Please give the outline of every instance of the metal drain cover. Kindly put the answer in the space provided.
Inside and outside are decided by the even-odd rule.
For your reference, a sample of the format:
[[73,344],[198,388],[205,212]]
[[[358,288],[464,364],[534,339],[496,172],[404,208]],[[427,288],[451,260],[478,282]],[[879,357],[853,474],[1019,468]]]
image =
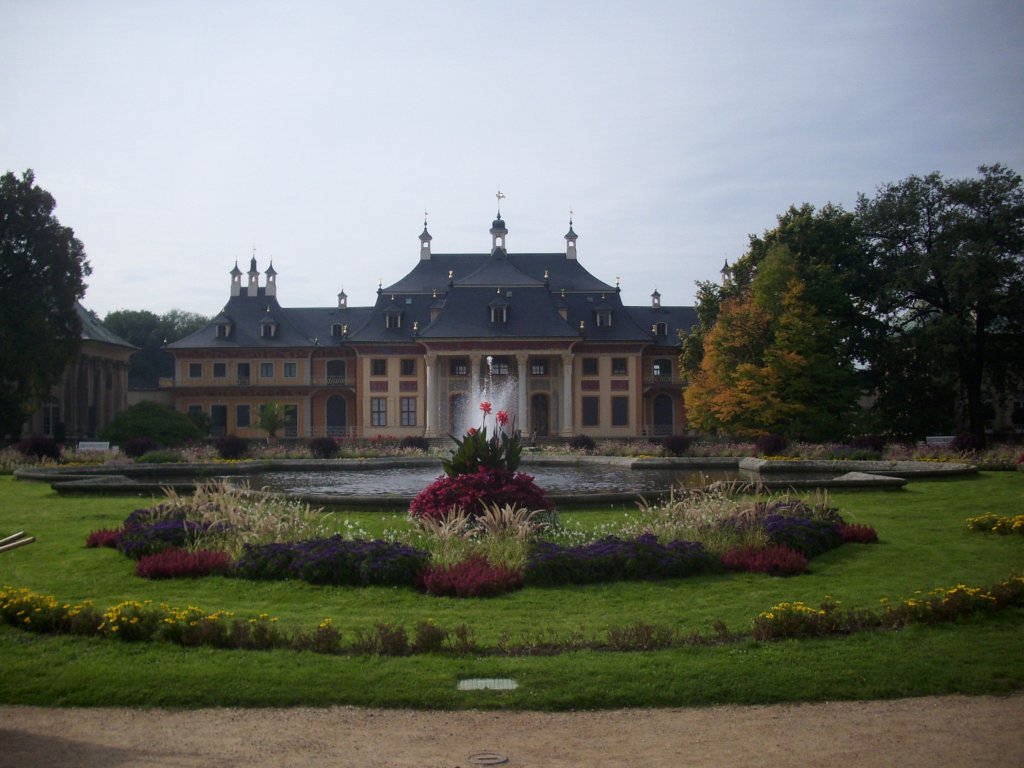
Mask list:
[[514,679],[506,678],[475,678],[459,680],[457,689],[462,691],[471,690],[513,690],[518,688],[518,684]]
[[471,765],[489,766],[500,765],[508,763],[509,758],[494,751],[482,751],[468,755],[467,759]]

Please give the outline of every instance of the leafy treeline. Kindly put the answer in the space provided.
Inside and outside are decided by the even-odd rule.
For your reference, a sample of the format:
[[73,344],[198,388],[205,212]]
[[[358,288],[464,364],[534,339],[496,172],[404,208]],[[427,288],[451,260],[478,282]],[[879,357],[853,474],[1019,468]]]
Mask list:
[[1020,175],[1002,165],[982,166],[977,178],[947,180],[937,173],[883,185],[872,198],[861,194],[853,213],[831,203],[817,211],[810,203],[788,209],[774,229],[750,238],[749,251],[722,271],[722,283],[698,282],[698,324],[684,340],[681,362],[688,386],[685,395],[690,423],[696,428],[743,436],[775,432],[803,440],[840,439],[858,431],[907,438],[932,433],[968,432],[984,443],[986,398],[1004,396],[1024,386],[1024,191]]
[[174,375],[174,365],[172,356],[161,349],[163,345],[180,339],[202,328],[210,319],[199,314],[173,309],[161,315],[145,310],[134,310],[122,309],[107,314],[102,321],[108,328],[133,345],[139,347],[140,351],[132,356],[128,373],[130,387],[153,388],[157,386],[160,377],[169,377]]

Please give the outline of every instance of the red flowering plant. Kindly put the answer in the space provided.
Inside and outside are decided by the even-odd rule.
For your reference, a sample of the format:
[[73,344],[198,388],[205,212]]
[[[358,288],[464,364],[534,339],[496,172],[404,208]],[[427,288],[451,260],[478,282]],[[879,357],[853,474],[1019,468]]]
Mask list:
[[487,417],[492,413],[492,404],[488,401],[484,401],[479,405],[484,417],[480,429],[470,428],[462,440],[450,435],[457,445],[450,458],[441,462],[446,476],[453,478],[459,475],[476,473],[480,467],[492,470],[502,469],[514,473],[519,465],[522,449],[521,434],[510,421],[509,414],[503,410],[498,410],[495,416],[496,426],[494,434],[488,437]]
[[412,516],[440,519],[453,508],[461,509],[474,518],[481,514],[489,504],[503,505],[510,504],[532,510],[552,510],[553,506],[531,476],[517,472],[522,450],[521,435],[507,411],[499,410],[494,414],[495,426],[494,433],[489,435],[487,421],[494,407],[488,400],[480,404],[483,419],[480,428],[470,428],[461,440],[451,435],[456,444],[450,458],[442,461],[445,476],[437,479],[418,494],[410,506]]

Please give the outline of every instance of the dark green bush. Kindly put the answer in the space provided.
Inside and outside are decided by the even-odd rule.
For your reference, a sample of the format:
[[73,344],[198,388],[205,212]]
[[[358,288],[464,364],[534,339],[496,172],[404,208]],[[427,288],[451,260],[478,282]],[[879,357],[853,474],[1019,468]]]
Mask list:
[[594,451],[596,447],[595,441],[587,435],[583,434],[577,434],[569,439],[568,443],[570,448],[583,451],[590,452]]
[[139,458],[145,454],[156,450],[160,447],[155,441],[148,437],[142,436],[128,439],[121,445],[121,449],[124,454],[131,458]]
[[61,457],[61,450],[60,446],[54,438],[36,435],[28,437],[20,441],[16,446],[17,450],[26,457],[39,459],[48,458],[58,462]]
[[203,433],[188,416],[173,409],[156,403],[144,401],[132,406],[121,413],[101,431],[102,438],[123,447],[126,442],[133,438],[146,437],[161,445],[171,447],[179,446],[191,440],[197,440],[203,438]]
[[400,443],[400,449],[406,449],[419,450],[425,453],[429,451],[430,446],[428,441],[425,437],[419,436],[405,436]]
[[235,460],[243,458],[248,453],[248,441],[234,434],[230,434],[220,437],[215,441],[214,446],[221,458],[227,460]]
[[318,437],[309,441],[309,448],[314,457],[324,459],[330,459],[336,457],[340,450],[339,444],[335,439],[328,437]]
[[663,450],[667,455],[678,456],[683,456],[689,448],[691,441],[686,435],[677,435],[673,434],[665,437],[662,443]]
[[781,435],[775,434],[767,434],[757,439],[755,446],[758,454],[762,456],[777,456],[782,454],[788,446],[788,440]]

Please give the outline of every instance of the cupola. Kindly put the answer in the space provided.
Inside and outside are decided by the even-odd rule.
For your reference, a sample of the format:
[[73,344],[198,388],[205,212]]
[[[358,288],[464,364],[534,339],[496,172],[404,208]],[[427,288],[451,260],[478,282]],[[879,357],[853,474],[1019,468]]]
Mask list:
[[266,278],[266,285],[265,296],[276,296],[276,271],[273,267],[271,259],[270,264],[265,272]]
[[492,226],[490,230],[492,237],[492,251],[497,248],[505,249],[506,245],[506,240],[508,231],[503,220],[499,209],[497,213],[497,218],[492,222]]
[[424,220],[424,227],[419,239],[421,243],[420,250],[420,260],[423,261],[430,260],[431,256],[430,244],[432,237],[428,231],[426,217]]
[[259,272],[257,268],[257,263],[255,257],[252,257],[250,264],[250,269],[248,273],[249,282],[248,283],[248,296],[253,297],[258,295],[258,288]]
[[660,308],[661,304],[661,294],[656,288],[651,295],[651,304],[652,308]]
[[576,248],[577,235],[573,229],[573,224],[572,219],[570,216],[569,229],[565,236],[566,244],[566,256],[568,260],[577,260],[577,246]]
[[237,259],[234,266],[230,272],[231,280],[231,296],[236,297],[241,295],[241,279],[242,273],[238,266]]
[[337,294],[338,302],[338,308],[347,308],[347,295],[343,289]]

